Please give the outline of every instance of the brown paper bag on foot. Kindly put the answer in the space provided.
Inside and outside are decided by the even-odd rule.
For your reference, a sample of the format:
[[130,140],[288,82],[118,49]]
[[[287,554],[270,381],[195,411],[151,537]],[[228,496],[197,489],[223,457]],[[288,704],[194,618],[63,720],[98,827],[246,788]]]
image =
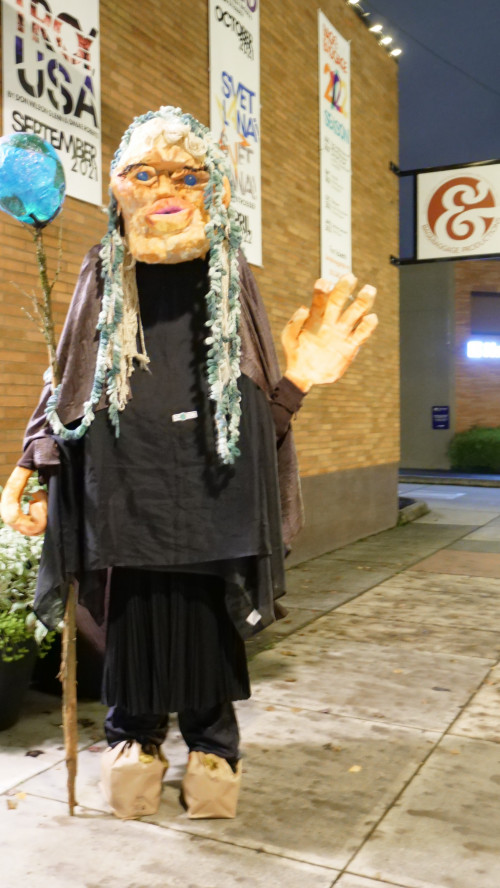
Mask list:
[[212,818],[235,818],[239,791],[241,783],[242,766],[241,759],[237,764],[235,773],[225,759],[221,758],[214,754],[196,751],[189,754],[187,770],[182,782],[181,798],[187,810],[188,816],[193,819]]
[[116,817],[123,819],[133,819],[156,813],[159,807],[163,777],[169,764],[158,747],[148,747],[148,752],[144,751],[141,745],[136,741],[128,740],[107,748],[102,755],[101,764],[101,780],[100,787],[107,802],[111,807]]

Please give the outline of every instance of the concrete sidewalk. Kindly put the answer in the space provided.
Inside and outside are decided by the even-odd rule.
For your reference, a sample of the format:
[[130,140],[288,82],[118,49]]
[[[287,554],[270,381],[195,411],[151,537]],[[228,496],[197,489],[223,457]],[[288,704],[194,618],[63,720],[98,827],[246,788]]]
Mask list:
[[425,499],[432,510],[419,520],[341,549],[289,570],[289,617],[251,643],[253,698],[238,707],[243,739],[244,780],[238,816],[235,821],[189,821],[177,802],[186,753],[177,730],[173,730],[164,749],[170,761],[159,814],[141,821],[120,822],[107,813],[98,788],[103,709],[97,704],[82,705],[77,817],[69,818],[65,801],[65,772],[58,701],[33,693],[23,720],[12,730],[0,734],[0,885],[4,888],[193,888],[257,888],[265,885],[307,888],[500,888],[500,490],[401,484],[401,494]]
[[439,470],[409,469],[401,468],[399,471],[399,479],[402,484],[421,484],[430,485],[430,484],[479,487],[500,487],[500,475],[496,474],[461,472],[457,472],[449,470]]

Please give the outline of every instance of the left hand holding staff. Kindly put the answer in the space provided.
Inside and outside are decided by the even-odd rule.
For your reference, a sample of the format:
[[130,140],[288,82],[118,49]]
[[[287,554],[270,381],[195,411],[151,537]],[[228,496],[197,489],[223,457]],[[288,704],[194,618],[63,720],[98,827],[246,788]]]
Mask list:
[[22,511],[21,502],[24,491],[32,472],[28,469],[16,466],[5,485],[0,502],[0,517],[5,523],[22,534],[29,536],[34,536],[45,532],[47,521],[47,494],[43,491],[39,491],[33,494],[30,500],[28,515]]

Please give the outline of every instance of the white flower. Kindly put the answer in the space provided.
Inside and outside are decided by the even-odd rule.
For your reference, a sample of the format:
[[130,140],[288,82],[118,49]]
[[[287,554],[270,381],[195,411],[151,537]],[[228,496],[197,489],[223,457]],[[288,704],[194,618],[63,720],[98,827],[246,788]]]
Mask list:
[[121,169],[129,163],[140,161],[152,148],[157,140],[162,140],[167,144],[174,144],[180,141],[190,133],[189,126],[178,119],[175,115],[165,117],[155,117],[138,126],[131,135],[129,144],[121,156],[119,165]]
[[189,131],[185,139],[185,148],[194,158],[201,158],[206,154],[207,148],[206,143],[204,139],[195,135],[193,132]]
[[160,130],[164,140],[167,144],[175,144],[182,140],[187,138],[190,133],[189,127],[188,125],[176,120],[165,122],[163,122],[163,128]]

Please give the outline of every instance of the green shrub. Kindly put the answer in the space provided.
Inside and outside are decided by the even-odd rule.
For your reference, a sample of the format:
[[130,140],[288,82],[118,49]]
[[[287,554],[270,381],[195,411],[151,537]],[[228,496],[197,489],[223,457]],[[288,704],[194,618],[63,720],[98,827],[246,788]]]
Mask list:
[[455,434],[449,444],[448,451],[452,470],[479,473],[500,473],[500,428],[474,428]]
[[[28,651],[33,639],[38,644],[41,657],[47,652],[54,637],[54,633],[48,633],[44,626],[37,620],[32,608],[36,586],[38,567],[43,544],[43,536],[26,537],[0,521],[0,660],[9,661],[21,659]],[[35,479],[31,478],[27,487],[23,503],[24,509],[30,496],[41,488]]]

